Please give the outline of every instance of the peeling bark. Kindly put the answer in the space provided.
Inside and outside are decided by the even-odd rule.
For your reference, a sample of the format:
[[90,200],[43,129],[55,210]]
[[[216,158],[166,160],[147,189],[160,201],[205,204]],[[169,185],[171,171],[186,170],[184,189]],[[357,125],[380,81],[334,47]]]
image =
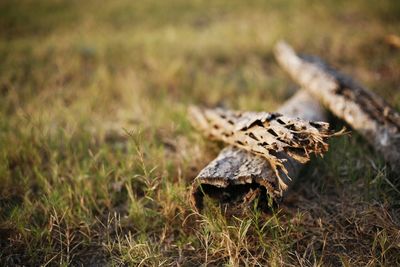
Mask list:
[[[283,164],[286,160],[278,158],[276,154],[280,152],[284,152],[297,161],[301,163],[306,163],[310,158],[310,154],[313,153],[321,155],[328,150],[328,144],[324,141],[333,134],[329,129],[329,123],[323,122],[307,121],[288,117],[278,113],[258,112],[248,112],[234,111],[220,108],[212,109],[207,109],[195,107],[190,107],[189,114],[193,125],[204,133],[208,138],[218,140],[250,152],[265,158],[270,164],[272,169],[280,179],[280,171],[284,172],[287,176],[288,172]],[[282,189],[286,189],[286,183],[278,178],[279,185]]]
[[298,84],[319,100],[338,117],[346,121],[349,125],[360,133],[377,151],[381,153],[386,161],[389,162],[394,171],[399,172],[400,156],[400,114],[383,99],[366,88],[357,83],[349,77],[336,71],[321,60],[315,57],[298,56],[288,44],[281,42],[275,47],[275,56],[280,64]]
[[[218,199],[223,202],[227,202],[248,201],[254,198],[254,194],[267,194],[274,200],[279,201],[287,190],[293,183],[299,172],[301,164],[292,158],[284,151],[277,152],[275,156],[280,159],[287,173],[279,169],[279,177],[265,157],[251,153],[242,149],[232,146],[228,146],[220,152],[217,158],[210,162],[199,174],[193,182],[191,191],[192,195],[192,202],[195,207],[201,208],[203,195],[205,194]],[[289,117],[300,117],[301,119],[313,121],[324,121],[326,118],[323,110],[319,104],[306,92],[300,91],[283,105],[277,112]],[[281,186],[282,182],[285,186]]]

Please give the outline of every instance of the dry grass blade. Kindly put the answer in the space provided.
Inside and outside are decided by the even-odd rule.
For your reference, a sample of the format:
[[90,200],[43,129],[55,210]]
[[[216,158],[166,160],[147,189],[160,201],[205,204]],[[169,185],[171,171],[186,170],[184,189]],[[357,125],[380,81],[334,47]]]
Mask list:
[[[279,178],[279,171],[283,171],[288,176],[288,172],[283,164],[283,160],[275,156],[280,152],[284,152],[302,164],[310,160],[310,153],[320,154],[321,155],[328,150],[327,138],[333,135],[341,134],[342,132],[334,134],[329,128],[329,124],[325,122],[310,122],[299,119],[289,118],[278,113],[256,112],[246,112],[234,111],[220,108],[214,109],[204,109],[196,107],[190,107],[189,112],[193,125],[204,133],[209,138],[222,141],[263,157],[269,162],[272,168]],[[286,184],[280,181],[280,186],[285,190]]]

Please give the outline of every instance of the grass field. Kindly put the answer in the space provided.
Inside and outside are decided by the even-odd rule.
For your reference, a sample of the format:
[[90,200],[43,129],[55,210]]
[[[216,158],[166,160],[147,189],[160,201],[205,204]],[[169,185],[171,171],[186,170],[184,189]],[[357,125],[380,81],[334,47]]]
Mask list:
[[[383,40],[387,34],[400,34],[400,1],[291,1],[287,0],[253,1],[224,0],[114,1],[64,1],[2,0],[0,7],[0,263],[7,266],[110,265],[234,266],[255,265],[266,266],[400,266],[400,180],[390,173],[381,158],[357,134],[333,140],[325,159],[315,158],[306,166],[286,203],[268,213],[250,209],[237,216],[226,216],[216,204],[209,203],[205,214],[195,214],[188,202],[188,190],[194,177],[218,152],[222,145],[207,141],[191,127],[186,116],[187,106],[191,104],[214,105],[221,104],[237,109],[272,111],[295,92],[296,87],[277,65],[271,47],[283,37],[299,51],[320,56],[354,77],[400,109],[400,50],[388,46]],[[335,126],[340,127],[342,123],[336,119]]]

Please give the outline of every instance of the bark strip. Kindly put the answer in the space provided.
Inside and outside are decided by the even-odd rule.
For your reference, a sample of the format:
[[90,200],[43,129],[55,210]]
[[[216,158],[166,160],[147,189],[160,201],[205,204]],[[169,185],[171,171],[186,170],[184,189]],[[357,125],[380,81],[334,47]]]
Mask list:
[[[303,120],[290,117],[277,113],[241,111],[236,111],[220,108],[212,109],[202,108],[191,106],[189,112],[192,124],[206,136],[211,139],[219,140],[265,158],[270,164],[275,173],[280,177],[280,171],[288,174],[283,163],[285,161],[275,155],[280,152],[285,152],[292,158],[301,163],[305,163],[310,160],[310,154],[313,153],[321,155],[328,150],[328,145],[325,141],[334,134],[329,128],[329,124],[325,122],[320,122]],[[285,190],[287,186],[283,181],[279,180],[279,185]]]
[[[201,171],[192,184],[192,202],[196,208],[201,208],[203,195],[205,194],[218,199],[223,202],[229,202],[248,201],[254,192],[263,194],[267,194],[278,202],[296,178],[300,169],[301,164],[292,158],[285,152],[278,152],[275,156],[282,161],[287,173],[280,171],[278,176],[269,163],[264,157],[254,154],[233,146],[228,146],[220,152],[217,158],[212,161]],[[289,117],[298,117],[305,120],[314,121],[324,121],[326,118],[324,111],[318,103],[309,94],[304,91],[300,91],[276,111]],[[282,182],[286,186],[281,186]]]
[[318,58],[314,57],[298,56],[290,46],[283,42],[279,42],[275,49],[275,55],[279,63],[298,84],[319,100],[338,117],[346,121],[351,127],[359,132],[377,151],[381,153],[386,161],[389,162],[394,171],[399,172],[400,158],[400,114],[382,98],[354,81],[350,77],[338,72]]

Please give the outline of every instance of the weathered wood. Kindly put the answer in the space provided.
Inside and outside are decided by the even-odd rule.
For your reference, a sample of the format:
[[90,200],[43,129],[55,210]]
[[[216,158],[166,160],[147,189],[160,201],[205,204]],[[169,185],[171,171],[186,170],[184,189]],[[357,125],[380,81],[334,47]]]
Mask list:
[[386,161],[389,162],[393,170],[399,173],[400,157],[400,114],[383,99],[366,88],[360,85],[350,78],[336,71],[321,60],[317,58],[313,57],[298,56],[290,46],[281,41],[275,48],[275,55],[279,63],[290,75],[295,81],[321,102],[337,116],[347,122],[351,127],[359,132],[377,151],[381,153]]
[[[284,160],[277,157],[276,154],[280,152],[285,152],[292,158],[302,163],[309,161],[311,153],[322,155],[328,148],[328,144],[324,141],[333,134],[329,129],[329,124],[325,122],[308,121],[295,118],[288,117],[278,113],[240,111],[236,111],[220,108],[213,109],[201,108],[192,106],[189,110],[189,114],[193,125],[204,133],[208,138],[218,140],[250,152],[265,158],[270,164],[272,169],[277,175],[280,179],[280,171],[289,174],[283,164]],[[286,189],[286,184],[279,179],[279,186],[283,189]]]
[[[201,171],[192,184],[192,201],[195,207],[202,207],[202,199],[204,194],[215,196],[224,201],[222,198],[227,198],[226,201],[237,200],[241,201],[249,193],[258,188],[262,189],[262,193],[266,193],[275,200],[279,201],[296,178],[300,169],[301,164],[290,157],[284,152],[279,152],[275,155],[284,162],[283,163],[288,172],[287,174],[281,172],[278,177],[268,162],[262,157],[232,146],[228,146],[220,152],[217,158],[212,161]],[[325,114],[319,103],[312,98],[307,92],[300,91],[283,105],[278,111],[280,113],[290,117],[299,117],[305,120],[316,121],[322,121],[326,120]],[[280,178],[285,185],[285,188],[279,185]]]

